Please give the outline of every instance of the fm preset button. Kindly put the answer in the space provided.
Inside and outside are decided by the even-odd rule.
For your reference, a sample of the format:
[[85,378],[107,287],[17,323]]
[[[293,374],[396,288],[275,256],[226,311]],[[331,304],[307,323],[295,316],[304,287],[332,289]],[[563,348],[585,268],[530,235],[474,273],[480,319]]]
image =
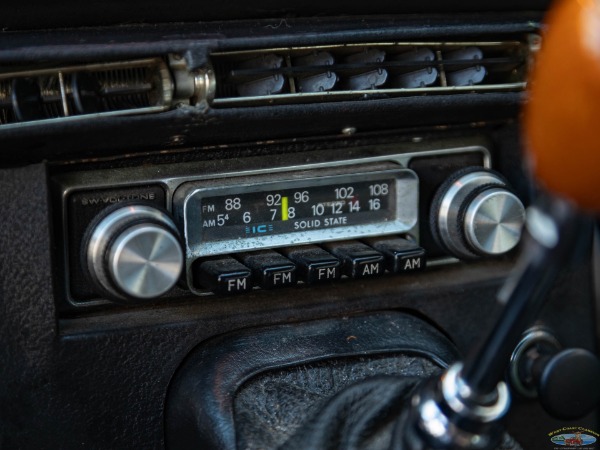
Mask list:
[[195,261],[192,270],[193,281],[195,286],[208,289],[214,293],[220,295],[231,295],[245,292],[252,289],[252,274],[250,269],[232,257],[227,256]]
[[371,277],[383,275],[385,270],[383,254],[360,242],[354,241],[346,241],[339,243],[328,243],[323,246],[342,261],[342,271],[347,276],[355,279],[360,278]]
[[252,271],[253,277],[257,285],[264,289],[270,289],[287,287],[296,284],[297,280],[296,275],[296,266],[288,259],[275,251],[267,250],[241,254],[237,255],[242,263],[249,267]]
[[305,246],[303,247],[283,249],[282,252],[290,259],[297,264],[299,275],[307,284],[315,284],[333,281],[341,277],[341,264],[340,260],[321,248],[316,246]]

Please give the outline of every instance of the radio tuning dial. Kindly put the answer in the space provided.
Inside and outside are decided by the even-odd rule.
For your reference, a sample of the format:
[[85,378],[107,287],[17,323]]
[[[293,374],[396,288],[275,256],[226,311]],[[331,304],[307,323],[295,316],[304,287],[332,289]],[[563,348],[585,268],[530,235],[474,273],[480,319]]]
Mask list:
[[117,301],[128,303],[133,303],[158,297],[166,293],[177,283],[184,264],[184,257],[177,228],[169,216],[165,213],[153,207],[144,205],[127,205],[114,210],[93,225],[84,244],[85,265],[91,278],[102,293]]
[[432,232],[439,245],[445,250],[456,257],[466,259],[498,255],[508,252],[518,244],[525,219],[525,208],[519,199],[510,191],[504,178],[495,172],[478,167],[459,171],[450,177],[439,189],[433,201],[431,215]]

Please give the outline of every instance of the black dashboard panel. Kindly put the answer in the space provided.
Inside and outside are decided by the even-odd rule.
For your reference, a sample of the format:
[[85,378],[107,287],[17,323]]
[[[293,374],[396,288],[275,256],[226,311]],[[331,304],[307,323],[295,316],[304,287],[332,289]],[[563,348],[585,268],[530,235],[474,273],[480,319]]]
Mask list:
[[[468,353],[492,325],[501,309],[495,295],[514,265],[519,248],[491,258],[459,260],[449,253],[434,224],[436,194],[449,178],[466,167],[491,174],[527,207],[539,193],[528,175],[519,122],[520,109],[527,95],[520,78],[536,52],[547,2],[426,2],[347,2],[342,5],[306,1],[288,5],[272,1],[232,4],[133,2],[28,2],[0,7],[0,284],[0,449],[143,448],[174,450],[170,412],[198,400],[176,390],[191,383],[184,376],[204,367],[198,355],[218,355],[198,379],[220,382],[219,370],[229,371],[224,397],[248,403],[248,392],[269,381],[300,377],[298,386],[310,393],[309,372],[334,377],[376,369],[395,374],[421,367],[404,343],[435,335],[433,366],[424,363],[423,376]],[[254,281],[263,275],[240,241],[233,251],[194,254],[185,244],[187,222],[179,219],[177,189],[186,185],[207,189],[212,203],[222,202],[222,209],[253,200],[252,211],[239,210],[237,232],[251,234],[240,224],[259,216],[255,232],[267,230],[269,201],[281,223],[292,216],[265,187],[284,180],[277,194],[290,203],[296,193],[324,197],[303,212],[310,217],[346,198],[356,165],[413,174],[418,181],[418,198],[407,206],[416,222],[397,233],[384,231],[392,213],[379,217],[364,235],[360,229],[311,240],[274,245],[260,239],[254,248],[281,262],[308,243],[343,272],[326,283],[309,283],[306,268],[297,270],[297,279],[280,290],[265,284],[230,295],[211,294],[211,284],[196,289],[193,272],[207,257],[225,256]],[[397,43],[414,50],[430,45],[437,60],[418,67],[440,71],[434,89],[398,94],[387,80],[377,92],[375,82],[357,95],[343,91],[337,99],[315,96],[288,104],[276,98],[228,105],[196,89],[219,56],[233,54],[229,62],[245,64],[245,51],[283,55],[280,67],[266,67],[267,73],[285,76],[281,98],[292,98],[302,73],[293,62],[314,52],[330,51],[351,75],[388,70],[391,81],[401,79],[403,54]],[[178,235],[189,262],[189,272],[166,294],[146,301],[110,295],[119,290],[111,268],[99,263],[102,280],[92,277],[84,243],[111,211],[140,204],[171,217],[174,226],[152,221],[151,225]],[[74,98],[74,66],[92,73],[99,65],[144,60],[158,63],[173,95],[165,108],[145,114],[61,116],[61,112],[83,109],[80,95],[100,92],[93,84],[79,91],[79,106]],[[562,272],[536,325],[550,332],[562,346],[598,350],[597,301],[593,278],[598,277],[590,245],[582,249],[576,262]],[[600,431],[597,411],[575,421],[558,420],[545,413],[538,401],[515,392],[506,430],[526,449],[550,448],[548,434],[570,426]],[[381,265],[376,276],[355,277],[345,258],[349,246],[384,260],[381,238],[401,238],[406,245],[426,251],[427,268],[397,274]],[[477,90],[475,81],[458,89],[447,82],[446,72],[457,71],[457,50],[498,44],[527,62],[518,67],[503,53],[491,53],[485,63],[498,64],[510,77]],[[38,84],[42,104],[46,120],[16,123],[9,108],[24,111],[16,78]],[[377,68],[381,61],[366,61],[366,69],[353,67],[355,54],[368,54],[373,47],[389,49],[390,66]],[[381,205],[375,186],[366,184],[345,205]],[[235,437],[228,422],[217,423],[225,438],[220,448],[235,449]],[[330,351],[318,341],[330,328],[340,330]],[[262,448],[251,434],[237,440],[237,447]],[[291,434],[303,419],[295,414],[281,430]],[[326,194],[301,180],[321,178],[317,185],[333,188]],[[107,248],[122,242],[121,229],[105,243]],[[214,190],[220,187],[236,187],[223,200]],[[235,78],[237,68],[226,68],[220,81]],[[481,64],[459,62],[461,70],[476,70]],[[365,332],[362,328],[374,322],[387,329]],[[345,186],[326,183],[340,172]],[[377,336],[383,336],[393,349],[382,349]],[[145,79],[142,88],[151,90],[157,81]],[[398,323],[418,324],[404,327],[392,340]],[[257,415],[247,410],[233,421]],[[136,219],[126,227],[148,225]],[[243,66],[247,77],[257,67]],[[191,409],[202,411],[202,399]]]
[[275,18],[281,20],[273,27],[285,26],[285,19],[289,17],[358,16],[363,15],[422,14],[491,11],[543,11],[550,5],[548,0],[531,0],[526,2],[512,1],[490,1],[483,5],[473,0],[450,4],[440,0],[429,0],[417,3],[411,2],[402,2],[392,3],[381,0],[369,5],[358,1],[351,1],[341,4],[333,2],[329,5],[314,1],[289,2],[285,3],[268,0],[255,1],[251,3],[238,2],[221,5],[207,2],[179,1],[169,4],[168,8],[161,2],[118,2],[92,1],[84,6],[74,1],[63,1],[52,4],[40,1],[33,0],[24,3],[5,5],[2,9],[2,27],[8,30],[22,30],[92,26],[139,23],[144,24],[171,22],[203,22],[252,19]]
[[[466,95],[461,92],[444,96],[405,96],[392,98],[386,94],[374,97],[377,101],[325,102],[206,108],[203,104],[193,108],[186,104],[178,105],[158,114],[116,117],[105,116],[74,122],[41,123],[36,127],[11,127],[0,130],[0,135],[6,146],[17,145],[26,138],[27,154],[1,153],[0,157],[11,163],[21,160],[31,162],[47,159],[75,159],[79,156],[126,154],[209,145],[233,144],[303,137],[303,142],[317,136],[339,135],[345,127],[356,127],[362,132],[415,128],[427,126],[467,124],[513,118],[522,100],[522,92],[489,92],[483,95]],[[272,29],[266,21],[140,25],[105,29],[47,30],[29,33],[17,32],[3,34],[0,61],[10,71],[31,68],[64,67],[76,65],[130,60],[176,54],[183,56],[189,70],[206,67],[212,53],[293,46],[298,47],[386,42],[487,41],[526,40],[539,31],[540,13],[495,13],[419,16],[369,17],[368,26],[355,17],[340,18],[290,19],[289,27]]]

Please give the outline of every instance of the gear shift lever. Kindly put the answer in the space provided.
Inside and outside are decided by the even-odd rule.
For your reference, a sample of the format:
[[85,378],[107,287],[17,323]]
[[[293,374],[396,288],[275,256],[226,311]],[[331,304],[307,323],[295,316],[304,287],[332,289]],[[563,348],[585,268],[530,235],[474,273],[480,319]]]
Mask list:
[[543,205],[530,210],[527,225],[528,230],[520,258],[514,271],[496,297],[504,306],[502,314],[495,326],[479,348],[467,357],[465,362],[453,365],[437,382],[424,386],[413,398],[410,412],[404,421],[402,448],[414,450],[431,448],[440,449],[494,449],[502,437],[503,431],[500,422],[508,410],[510,401],[508,391],[503,379],[512,351],[518,343],[523,332],[538,315],[558,273],[568,260],[587,221],[585,217],[579,215],[568,202],[557,199],[551,199]]
[[507,388],[502,380],[512,352],[526,327],[537,317],[559,271],[570,259],[581,235],[581,230],[591,221],[581,211],[600,212],[600,178],[597,172],[600,162],[599,134],[596,130],[600,110],[600,4],[597,0],[566,0],[550,15],[549,32],[544,41],[544,47],[538,59],[532,83],[531,100],[526,112],[526,130],[535,176],[551,194],[529,210],[527,221],[528,230],[516,268],[499,293],[497,299],[504,307],[501,317],[486,339],[464,362],[452,366],[441,378],[421,387],[413,397],[409,411],[405,412],[396,436],[397,448],[416,450],[431,448],[440,449],[491,449],[497,445],[502,435],[501,420],[508,410],[510,401]]

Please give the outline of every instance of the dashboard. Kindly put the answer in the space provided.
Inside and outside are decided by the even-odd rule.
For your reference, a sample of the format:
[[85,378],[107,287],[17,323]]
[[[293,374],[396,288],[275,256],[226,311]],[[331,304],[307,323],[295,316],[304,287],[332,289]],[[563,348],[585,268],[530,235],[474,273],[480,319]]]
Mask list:
[[[529,174],[520,125],[521,108],[527,100],[528,76],[542,43],[547,2],[382,2],[331,4],[308,1],[284,4],[263,0],[230,4],[138,2],[47,3],[34,1],[0,7],[0,328],[0,449],[223,449],[296,448],[308,420],[341,391],[375,375],[426,380],[471,352],[493,326],[504,305],[495,298],[518,258],[527,209],[540,193]],[[575,430],[600,440],[597,404],[578,415],[568,415],[564,397],[542,393],[521,362],[572,347],[598,354],[598,239],[592,226],[581,230],[584,242],[558,277],[539,318],[524,335],[505,376],[513,399],[506,423],[505,448],[541,449],[561,445],[553,436]],[[565,372],[557,383],[563,388],[573,374]],[[370,441],[359,448],[385,447]]]

